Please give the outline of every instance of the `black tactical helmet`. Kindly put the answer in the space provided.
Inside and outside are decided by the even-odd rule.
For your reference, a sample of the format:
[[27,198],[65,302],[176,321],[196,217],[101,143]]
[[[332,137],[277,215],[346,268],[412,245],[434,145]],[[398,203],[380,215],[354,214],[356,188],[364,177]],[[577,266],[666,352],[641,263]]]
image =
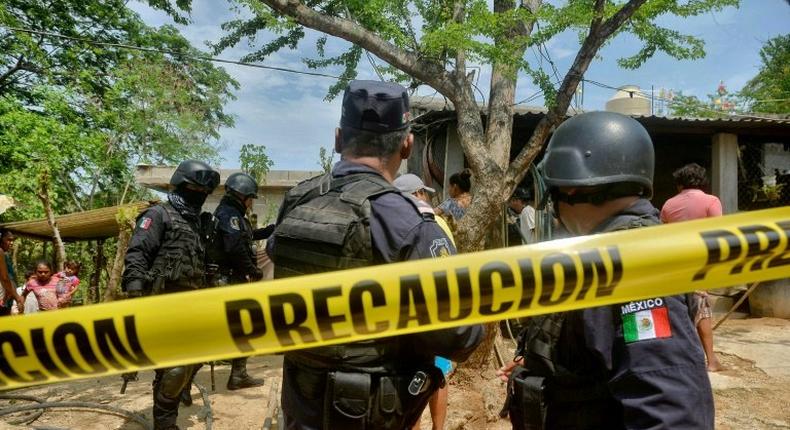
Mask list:
[[654,148],[650,137],[645,128],[633,118],[618,113],[598,111],[576,115],[562,123],[553,134],[540,167],[544,181],[549,188],[560,187],[583,187],[622,183],[634,183],[644,187],[644,194],[648,197],[652,195],[652,183],[654,171]]
[[258,185],[257,184],[253,177],[245,173],[238,172],[231,175],[226,179],[225,186],[225,191],[234,191],[245,197],[253,196],[253,198],[257,198]]
[[207,164],[198,160],[186,160],[180,163],[170,180],[170,184],[177,187],[183,184],[191,184],[205,188],[207,193],[211,193],[219,185],[220,177],[219,173],[213,169]]

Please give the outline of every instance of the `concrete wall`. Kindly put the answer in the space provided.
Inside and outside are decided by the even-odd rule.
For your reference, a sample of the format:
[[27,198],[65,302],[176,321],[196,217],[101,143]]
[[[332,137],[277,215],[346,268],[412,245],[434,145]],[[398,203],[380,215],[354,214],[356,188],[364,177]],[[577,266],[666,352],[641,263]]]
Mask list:
[[738,212],[738,138],[736,134],[723,133],[719,133],[712,136],[711,189],[714,195],[719,197],[725,214]]
[[757,316],[783,318],[790,319],[790,278],[763,282],[758,286],[754,290],[749,297],[750,310],[752,315]]
[[[264,184],[259,185],[259,196],[253,207],[253,213],[257,219],[257,225],[262,227],[269,223],[274,222],[285,192],[303,180],[323,173],[315,171],[295,171],[273,170],[267,173]],[[138,165],[135,174],[135,178],[138,184],[145,187],[161,193],[165,192],[170,188],[169,180],[175,170],[174,166],[158,166]],[[216,208],[224,194],[224,186],[220,185],[208,198],[203,208],[206,211],[213,212]],[[227,177],[234,173],[240,172],[240,169],[220,169],[221,183],[223,185]]]

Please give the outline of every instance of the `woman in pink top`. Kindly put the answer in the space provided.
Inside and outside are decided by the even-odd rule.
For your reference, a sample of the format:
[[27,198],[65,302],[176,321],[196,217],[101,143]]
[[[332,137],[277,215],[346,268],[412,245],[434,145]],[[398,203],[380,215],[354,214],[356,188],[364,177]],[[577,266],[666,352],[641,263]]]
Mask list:
[[[56,310],[59,306],[59,302],[57,294],[57,285],[61,278],[53,274],[51,266],[49,262],[43,260],[36,263],[35,277],[32,278],[26,283],[23,297],[27,297],[28,294],[32,292],[35,296],[39,304],[39,311],[45,311]],[[70,289],[70,281],[66,280],[69,285],[68,286]]]
[[[718,197],[706,193],[702,190],[707,184],[706,169],[695,163],[691,163],[684,166],[672,173],[679,193],[667,201],[661,209],[661,220],[665,223],[678,222],[722,215],[722,206]],[[694,292],[697,303],[694,321],[708,362],[707,367],[709,371],[720,371],[722,367],[713,350],[713,334],[711,321],[712,315],[707,291]]]

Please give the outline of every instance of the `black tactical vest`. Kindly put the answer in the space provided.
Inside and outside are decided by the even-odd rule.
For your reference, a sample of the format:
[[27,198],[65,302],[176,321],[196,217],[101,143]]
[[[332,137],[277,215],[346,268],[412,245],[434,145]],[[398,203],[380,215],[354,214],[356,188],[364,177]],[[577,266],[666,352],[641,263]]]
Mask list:
[[371,173],[357,173],[337,178],[328,174],[313,178],[298,185],[286,195],[280,219],[274,233],[274,248],[275,278],[281,278],[374,265],[369,221],[371,213],[370,198],[381,194],[399,191],[379,175]]
[[[603,387],[596,387],[594,382],[599,375],[580,375],[574,370],[564,368],[557,360],[558,350],[558,344],[563,332],[569,329],[566,325],[567,319],[576,314],[572,312],[548,314],[530,318],[524,329],[519,335],[516,356],[523,356],[529,368],[531,374],[551,378],[560,384],[570,387],[581,385],[589,385],[592,392],[585,394],[593,397],[604,394]],[[623,214],[613,218],[603,225],[600,232],[611,232],[649,226],[658,224],[650,214],[641,216],[628,214]],[[565,355],[575,356],[575,364],[582,368],[586,367],[584,351],[567,351]],[[575,345],[563,345],[564,349],[571,348]]]
[[[380,176],[372,173],[357,173],[333,179],[329,174],[310,179],[298,185],[286,195],[280,219],[274,233],[274,249],[272,258],[275,264],[275,278],[281,278],[374,265],[369,221],[371,214],[370,198],[381,194],[399,191]],[[396,359],[401,353],[401,346],[397,337],[383,340],[364,341],[348,344],[313,348],[286,353],[287,358],[293,362],[314,368],[344,371],[360,371],[368,373],[394,373],[419,363],[405,363]]]
[[152,284],[152,294],[158,294],[194,290],[205,286],[204,266],[205,262],[205,249],[201,237],[199,225],[188,221],[167,202],[160,206],[165,212],[165,221],[168,225],[158,253],[149,272],[149,277]]

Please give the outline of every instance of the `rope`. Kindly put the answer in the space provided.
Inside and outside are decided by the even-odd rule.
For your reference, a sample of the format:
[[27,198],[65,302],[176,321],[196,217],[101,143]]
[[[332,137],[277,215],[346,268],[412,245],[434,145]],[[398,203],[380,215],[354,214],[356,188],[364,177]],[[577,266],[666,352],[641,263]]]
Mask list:
[[[88,402],[69,401],[65,402],[46,402],[37,398],[33,400],[39,402],[39,404],[17,406],[0,409],[0,417],[11,413],[35,410],[62,408],[91,409],[109,412],[109,413],[126,418],[139,424],[146,430],[153,430],[153,426],[145,417],[114,406]],[[22,398],[24,396],[5,395],[0,393],[0,399],[8,399],[13,400]]]

